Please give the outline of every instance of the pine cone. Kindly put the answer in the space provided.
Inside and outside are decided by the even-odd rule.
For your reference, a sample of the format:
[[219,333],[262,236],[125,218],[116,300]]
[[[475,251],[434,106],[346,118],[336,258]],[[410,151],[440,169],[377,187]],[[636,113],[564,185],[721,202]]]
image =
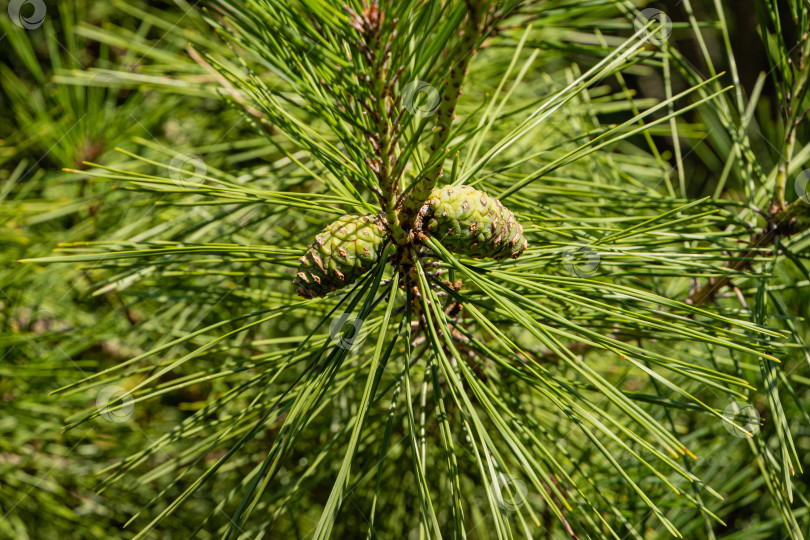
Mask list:
[[300,259],[301,263],[294,281],[299,295],[307,298],[320,297],[351,284],[372,267],[379,257],[386,238],[386,229],[381,217],[373,215],[360,216],[352,215],[344,215],[328,226],[316,237],[314,242]]
[[517,221],[513,213],[502,205],[500,201],[468,186],[447,186],[434,189],[429,200],[426,218],[428,231],[444,245],[448,250],[474,258],[493,258],[497,260],[509,257],[516,258],[527,248],[527,242],[523,235],[523,228]]

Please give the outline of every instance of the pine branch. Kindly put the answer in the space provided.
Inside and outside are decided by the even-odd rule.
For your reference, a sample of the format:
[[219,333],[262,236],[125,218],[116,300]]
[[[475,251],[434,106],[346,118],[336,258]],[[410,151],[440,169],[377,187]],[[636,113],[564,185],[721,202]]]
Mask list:
[[469,64],[475,52],[478,43],[483,34],[487,2],[483,0],[465,0],[468,12],[461,43],[456,52],[457,59],[452,65],[449,78],[445,82],[440,95],[441,102],[437,112],[437,123],[430,145],[430,154],[415,186],[406,196],[400,214],[403,227],[408,233],[408,238],[412,240],[414,227],[418,228],[418,214],[433,190],[442,172],[443,163],[449,152],[447,145],[450,135],[456,107]]
[[799,222],[798,218],[808,213],[808,205],[803,199],[799,199],[769,216],[766,227],[754,235],[749,243],[750,248],[732,261],[727,263],[728,273],[720,278],[712,279],[688,298],[687,303],[694,305],[700,305],[713,298],[715,294],[731,283],[730,273],[742,271],[750,268],[754,260],[760,253],[761,249],[772,246],[780,236],[788,236],[803,230],[810,229],[810,222]]
[[370,159],[370,166],[376,175],[379,187],[379,197],[388,227],[396,244],[403,244],[406,240],[406,235],[401,225],[397,208],[397,201],[401,193],[399,178],[392,175],[391,161],[396,148],[397,125],[391,123],[391,117],[395,115],[395,103],[391,96],[394,80],[400,71],[390,72],[391,48],[396,35],[397,18],[387,21],[385,11],[380,10],[378,0],[374,0],[360,15],[348,8],[344,7],[352,16],[352,25],[362,36],[355,46],[361,50],[361,55],[368,65],[372,86],[370,103],[363,104],[374,130],[370,137],[374,153]]

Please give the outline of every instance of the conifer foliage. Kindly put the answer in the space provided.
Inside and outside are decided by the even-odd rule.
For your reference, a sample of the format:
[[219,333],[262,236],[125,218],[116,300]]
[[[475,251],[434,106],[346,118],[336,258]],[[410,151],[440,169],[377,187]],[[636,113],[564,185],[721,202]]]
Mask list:
[[[658,6],[626,0],[347,0],[209,0],[198,5],[116,0],[104,6],[60,1],[42,13],[11,10],[0,26],[13,53],[3,62],[1,103],[12,122],[0,128],[0,238],[3,248],[0,342],[5,346],[0,394],[11,409],[0,448],[0,536],[154,537],[247,538],[804,538],[810,534],[807,491],[810,276],[806,263],[810,229],[810,41],[808,0],[753,0],[746,15],[733,0],[683,0]],[[739,55],[755,46],[762,65]]]

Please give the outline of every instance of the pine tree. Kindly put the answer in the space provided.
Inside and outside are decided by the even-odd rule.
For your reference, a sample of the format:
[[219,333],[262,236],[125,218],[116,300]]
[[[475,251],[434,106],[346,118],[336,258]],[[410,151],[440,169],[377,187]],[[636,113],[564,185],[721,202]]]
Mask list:
[[[54,107],[39,107],[9,83],[3,92],[19,119],[11,162],[24,156],[30,109],[79,111],[85,91],[106,98],[111,118],[149,117],[147,133],[123,137],[91,130],[80,153],[75,142],[35,180],[12,168],[0,192],[9,201],[0,224],[23,262],[5,279],[20,292],[9,312],[59,284],[66,267],[81,285],[70,329],[40,338],[81,363],[112,337],[129,347],[111,362],[92,361],[92,373],[58,376],[60,399],[81,398],[90,407],[67,418],[66,431],[95,438],[88,426],[114,426],[115,441],[125,441],[124,426],[135,426],[137,445],[113,443],[101,488],[118,492],[136,539],[175,529],[202,537],[341,538],[805,538],[809,522],[805,487],[808,380],[807,272],[809,128],[810,6],[805,0],[756,0],[756,26],[770,72],[747,74],[734,54],[744,31],[733,2],[686,0],[667,14],[626,1],[353,1],[213,0],[205,6],[163,10],[139,3],[115,5],[126,17],[77,26],[77,34],[121,55],[113,69],[54,66],[56,88],[77,92]],[[27,342],[12,373],[47,369],[53,362]],[[21,59],[36,56],[36,38],[5,23]],[[4,319],[4,340],[18,340],[20,317]],[[77,184],[61,214],[65,177]],[[4,519],[8,531],[24,531],[25,522]],[[25,248],[19,223],[37,244]],[[0,492],[4,513],[15,503]],[[56,254],[41,254],[59,239]]]

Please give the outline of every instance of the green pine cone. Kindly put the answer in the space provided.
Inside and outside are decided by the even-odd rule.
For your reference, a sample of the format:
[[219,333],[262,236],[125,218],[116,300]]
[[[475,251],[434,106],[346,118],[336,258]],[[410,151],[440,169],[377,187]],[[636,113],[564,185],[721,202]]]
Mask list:
[[434,189],[428,202],[427,217],[427,230],[445,246],[448,250],[474,258],[491,258],[495,259],[516,258],[527,248],[527,242],[523,235],[523,228],[517,221],[513,213],[502,205],[501,201],[468,186],[448,186]]
[[301,263],[294,281],[299,295],[307,298],[320,297],[351,284],[371,268],[378,259],[387,236],[386,229],[381,217],[374,215],[359,216],[353,215],[344,215],[328,226],[316,237],[314,242],[300,259]]

